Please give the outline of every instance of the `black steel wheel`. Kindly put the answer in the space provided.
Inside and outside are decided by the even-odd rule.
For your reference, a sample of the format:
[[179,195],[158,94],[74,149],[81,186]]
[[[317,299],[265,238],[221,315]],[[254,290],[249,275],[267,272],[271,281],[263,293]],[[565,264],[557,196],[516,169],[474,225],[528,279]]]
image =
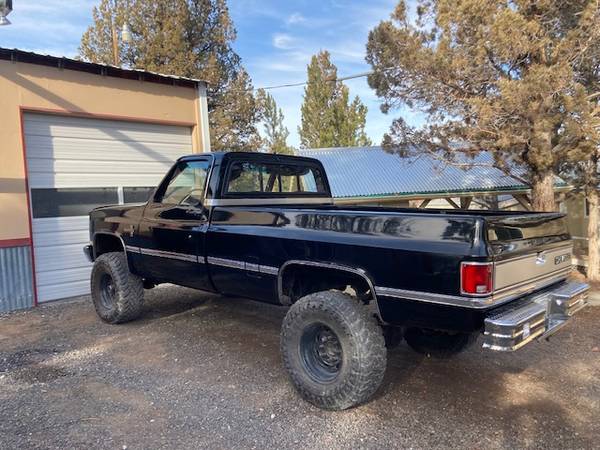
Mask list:
[[339,339],[333,330],[324,324],[316,323],[306,328],[301,338],[300,349],[302,362],[307,373],[310,376],[317,382],[326,383],[333,381],[337,377],[340,372],[343,358],[343,351]]
[[386,365],[386,347],[381,327],[364,304],[352,297],[339,291],[324,291],[305,296],[292,305],[283,322],[281,337],[281,348],[284,364],[293,384],[302,397],[317,406],[325,409],[338,410],[346,409],[368,401],[375,393],[383,379]]
[[114,281],[109,273],[103,273],[100,282],[100,301],[103,307],[107,309],[114,308],[116,300],[117,295],[116,291],[116,287]]

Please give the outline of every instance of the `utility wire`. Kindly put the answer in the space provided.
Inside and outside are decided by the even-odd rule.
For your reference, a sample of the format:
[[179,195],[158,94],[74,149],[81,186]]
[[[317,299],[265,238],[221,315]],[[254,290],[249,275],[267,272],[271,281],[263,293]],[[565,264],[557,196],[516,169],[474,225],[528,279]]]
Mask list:
[[[376,72],[374,71],[369,71],[356,74],[340,77],[332,78],[334,79],[324,80],[327,82],[338,82],[353,79],[366,77]],[[267,86],[259,88],[255,88],[252,90],[256,91],[260,89],[267,90],[271,90],[284,88],[297,87],[307,85],[308,81],[303,82],[293,83],[279,85]],[[385,72],[394,68],[387,68],[380,71],[381,72]]]

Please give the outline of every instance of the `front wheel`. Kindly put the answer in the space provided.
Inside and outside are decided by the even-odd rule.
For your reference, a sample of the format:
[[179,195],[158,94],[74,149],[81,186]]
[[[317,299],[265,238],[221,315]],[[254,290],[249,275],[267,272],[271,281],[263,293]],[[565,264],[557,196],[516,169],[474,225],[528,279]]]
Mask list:
[[325,291],[308,295],[297,301],[289,310],[282,325],[281,348],[284,364],[293,384],[303,398],[321,408],[333,410],[343,410],[365,402],[372,397],[382,382],[386,366],[386,347],[381,327],[365,306],[351,296],[338,291]]
[[100,255],[94,263],[91,276],[91,295],[97,314],[103,321],[114,324],[126,322],[136,319],[142,313],[144,290],[142,278],[129,272],[125,254],[121,252],[111,252]]
[[420,328],[408,328],[403,335],[408,345],[415,351],[422,354],[436,358],[443,359],[449,358],[465,350],[475,343],[478,337],[478,333],[466,333],[458,332],[454,333]]

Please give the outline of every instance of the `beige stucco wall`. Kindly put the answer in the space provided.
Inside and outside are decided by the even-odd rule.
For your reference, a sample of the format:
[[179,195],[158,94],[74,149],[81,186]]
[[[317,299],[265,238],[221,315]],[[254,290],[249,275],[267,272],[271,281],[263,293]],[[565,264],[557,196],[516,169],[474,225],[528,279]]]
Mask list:
[[28,214],[21,133],[20,108],[59,110],[77,113],[125,117],[142,121],[168,121],[188,124],[193,127],[193,147],[195,152],[201,151],[203,144],[201,140],[198,93],[196,89],[123,79],[30,64],[0,61],[0,240],[29,238]]

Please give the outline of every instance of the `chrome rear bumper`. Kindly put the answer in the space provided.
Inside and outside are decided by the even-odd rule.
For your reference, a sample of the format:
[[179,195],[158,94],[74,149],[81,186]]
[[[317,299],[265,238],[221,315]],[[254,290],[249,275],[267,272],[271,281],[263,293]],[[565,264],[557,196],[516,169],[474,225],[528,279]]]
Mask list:
[[551,289],[516,300],[502,307],[493,310],[486,318],[484,322],[484,334],[483,347],[497,351],[514,351],[537,339],[548,337],[565,325],[569,318],[586,306],[589,287],[586,283],[570,282],[564,282]]

